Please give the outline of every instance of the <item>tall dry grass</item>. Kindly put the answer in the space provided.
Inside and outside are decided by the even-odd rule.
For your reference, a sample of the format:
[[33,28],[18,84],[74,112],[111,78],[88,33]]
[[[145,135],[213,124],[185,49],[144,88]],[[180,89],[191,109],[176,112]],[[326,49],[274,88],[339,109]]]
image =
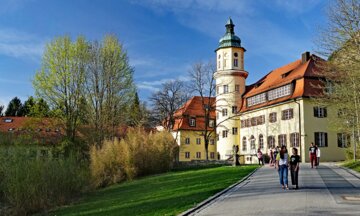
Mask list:
[[108,140],[104,142],[101,148],[94,146],[90,150],[90,169],[92,176],[92,181],[95,187],[101,187],[140,176],[159,173],[169,171],[171,168],[175,159],[178,149],[171,134],[167,132],[149,133],[140,128],[134,128],[129,130],[125,138],[121,140],[110,141]]
[[9,147],[0,146],[0,191],[1,199],[10,206],[9,211],[5,214],[16,215],[26,215],[38,212],[43,212],[55,206],[64,204],[72,200],[74,196],[78,195],[83,191],[87,189],[89,184],[89,173],[88,168],[80,163],[75,157],[59,158],[52,158],[48,157],[36,158],[29,156],[24,147],[11,147],[4,149]]

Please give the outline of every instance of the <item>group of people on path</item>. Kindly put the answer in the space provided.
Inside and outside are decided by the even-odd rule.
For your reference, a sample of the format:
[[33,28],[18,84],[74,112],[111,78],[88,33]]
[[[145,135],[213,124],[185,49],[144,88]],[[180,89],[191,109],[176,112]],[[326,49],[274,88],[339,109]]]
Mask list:
[[[296,190],[299,188],[298,183],[299,168],[301,160],[298,153],[298,149],[294,147],[292,149],[292,155],[289,157],[288,151],[286,146],[282,146],[280,151],[278,145],[275,149],[270,149],[269,154],[270,160],[269,162],[270,166],[275,166],[278,172],[280,181],[282,188],[287,190],[289,189],[288,184],[288,170],[290,170],[292,184]],[[309,149],[309,156],[311,163],[311,168],[316,168],[319,166],[320,158],[321,153],[319,148],[311,142]],[[264,157],[259,147],[257,154],[259,165],[262,163],[264,166]]]

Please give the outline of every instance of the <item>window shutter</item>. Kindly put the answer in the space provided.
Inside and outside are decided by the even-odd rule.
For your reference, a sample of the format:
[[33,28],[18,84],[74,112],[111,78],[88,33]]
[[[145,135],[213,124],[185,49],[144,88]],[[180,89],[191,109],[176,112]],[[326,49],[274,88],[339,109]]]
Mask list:
[[317,132],[315,132],[315,145],[319,145],[319,141],[318,143],[319,139],[319,133]]
[[282,115],[281,119],[284,120],[285,118],[285,111],[282,111]]
[[324,109],[324,117],[327,117],[327,108],[326,107],[322,108]]
[[327,133],[324,133],[325,139],[325,147],[328,147],[328,140]]
[[318,107],[314,107],[313,109],[314,115],[314,117],[318,117]]
[[293,109],[289,109],[289,119],[293,118]]
[[341,135],[343,134],[339,133],[337,135],[337,139],[338,147],[342,147],[342,139],[341,141],[342,137]]

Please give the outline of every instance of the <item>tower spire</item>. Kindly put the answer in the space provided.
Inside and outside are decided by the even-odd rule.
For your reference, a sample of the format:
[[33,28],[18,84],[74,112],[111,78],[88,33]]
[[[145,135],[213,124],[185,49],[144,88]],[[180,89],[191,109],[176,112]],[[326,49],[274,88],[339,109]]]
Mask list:
[[226,28],[226,33],[234,34],[234,26],[236,25],[234,25],[232,20],[230,16],[225,26]]

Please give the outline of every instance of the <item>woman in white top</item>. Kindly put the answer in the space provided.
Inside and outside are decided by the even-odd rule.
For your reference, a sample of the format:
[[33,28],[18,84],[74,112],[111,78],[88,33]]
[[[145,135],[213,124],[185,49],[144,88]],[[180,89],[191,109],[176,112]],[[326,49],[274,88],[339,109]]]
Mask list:
[[282,189],[287,189],[288,191],[288,164],[289,162],[288,157],[288,152],[286,146],[282,146],[280,152],[277,156],[277,168],[279,172],[280,184],[282,185]]
[[316,152],[316,156],[317,158],[316,163],[316,167],[319,166],[320,157],[321,153],[320,150],[316,144],[316,150],[317,148]]

